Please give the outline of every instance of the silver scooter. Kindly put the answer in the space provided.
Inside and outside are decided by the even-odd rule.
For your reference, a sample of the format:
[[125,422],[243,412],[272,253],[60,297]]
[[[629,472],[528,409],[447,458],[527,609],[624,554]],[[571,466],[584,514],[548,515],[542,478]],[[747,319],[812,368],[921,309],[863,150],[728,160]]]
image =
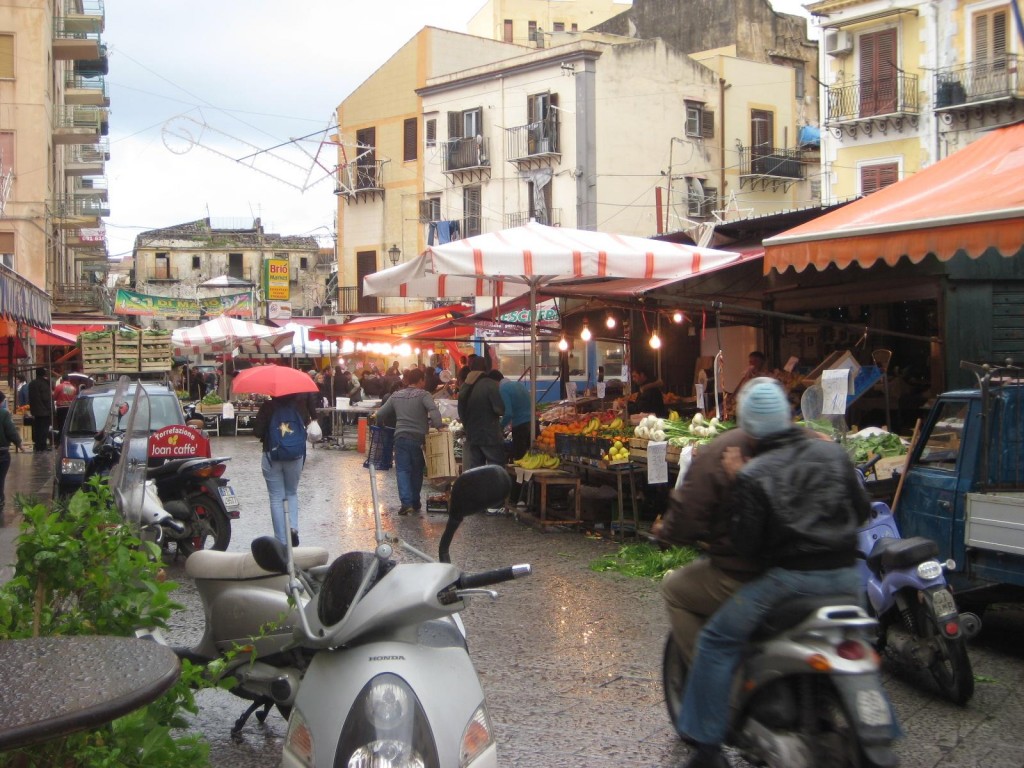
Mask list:
[[[470,469],[456,479],[451,490],[448,523],[440,543],[439,562],[394,537],[386,537],[381,526],[374,470],[371,462],[370,477],[376,526],[376,551],[344,553],[331,564],[321,578],[312,578],[299,564],[291,547],[268,537],[252,543],[258,564],[268,572],[288,573],[290,593],[300,607],[292,651],[313,656],[298,687],[278,685],[278,693],[293,699],[281,765],[285,768],[326,768],[330,766],[454,766],[481,768],[497,766],[497,750],[480,683],[469,656],[464,627],[458,615],[471,595],[498,596],[486,586],[529,575],[530,565],[516,565],[477,574],[464,573],[449,563],[449,545],[464,516],[504,503],[511,485],[505,467],[487,466]],[[391,559],[397,545],[425,562],[401,563]]]

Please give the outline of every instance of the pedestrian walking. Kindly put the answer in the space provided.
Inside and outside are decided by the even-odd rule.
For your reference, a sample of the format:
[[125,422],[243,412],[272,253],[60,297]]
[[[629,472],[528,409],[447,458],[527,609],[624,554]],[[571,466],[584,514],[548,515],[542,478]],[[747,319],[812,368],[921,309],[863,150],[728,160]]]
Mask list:
[[55,410],[54,427],[58,433],[61,432],[72,403],[77,395],[78,391],[77,385],[67,376],[63,376],[56,384],[53,391],[53,398],[55,406]]
[[32,425],[32,433],[35,452],[40,452],[49,450],[48,440],[51,427],[53,411],[53,402],[50,382],[45,368],[40,367],[35,370],[35,377],[28,387],[29,409],[33,420]]
[[293,547],[299,545],[298,522],[298,486],[306,455],[306,427],[311,420],[310,402],[311,396],[305,393],[270,398],[261,405],[254,422],[254,435],[261,440],[263,448],[261,467],[268,491],[274,536],[286,544],[289,533]]
[[504,447],[504,439],[499,420],[504,414],[504,404],[496,381],[486,375],[487,358],[474,356],[470,364],[470,370],[458,393],[458,413],[465,430],[465,444],[463,454],[463,471],[486,464],[507,464]]
[[393,419],[395,424],[394,445],[396,480],[401,506],[398,514],[403,515],[419,512],[422,507],[421,496],[425,465],[424,449],[425,440],[429,427],[440,428],[442,424],[441,414],[431,394],[425,390],[424,372],[414,367],[405,373],[406,387],[393,393],[377,412],[377,420]]
[[[20,451],[22,444],[21,437],[14,424],[12,415],[6,407],[0,407],[0,524],[3,524],[3,515],[5,504],[5,482],[11,464],[10,447],[14,446],[16,451]],[[0,390],[0,406],[6,406],[6,395]]]

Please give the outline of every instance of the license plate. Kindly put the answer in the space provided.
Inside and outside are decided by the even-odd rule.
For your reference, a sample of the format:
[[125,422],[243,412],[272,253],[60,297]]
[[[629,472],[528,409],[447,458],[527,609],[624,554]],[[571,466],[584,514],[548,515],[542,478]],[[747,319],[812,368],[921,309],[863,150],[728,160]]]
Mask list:
[[240,506],[240,502],[233,489],[229,484],[225,486],[220,486],[219,490],[226,508],[230,510],[232,509],[236,509]]
[[862,723],[868,726],[885,726],[890,724],[892,720],[889,706],[884,696],[880,691],[872,690],[861,690],[856,692],[856,706],[858,718]]
[[933,607],[936,617],[940,618],[958,613],[954,599],[947,589],[941,589],[930,593]]

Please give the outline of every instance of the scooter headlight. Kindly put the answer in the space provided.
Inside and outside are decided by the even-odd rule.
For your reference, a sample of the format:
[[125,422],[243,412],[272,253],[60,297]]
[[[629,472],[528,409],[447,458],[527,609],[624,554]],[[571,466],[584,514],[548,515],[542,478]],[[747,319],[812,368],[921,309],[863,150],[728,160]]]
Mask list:
[[349,768],[439,768],[439,757],[427,717],[415,693],[402,678],[390,673],[383,673],[370,680],[359,694],[343,727],[334,765]]
[[930,560],[919,564],[917,568],[917,572],[919,577],[925,580],[933,580],[939,578],[942,574],[942,568],[941,564],[934,560]]

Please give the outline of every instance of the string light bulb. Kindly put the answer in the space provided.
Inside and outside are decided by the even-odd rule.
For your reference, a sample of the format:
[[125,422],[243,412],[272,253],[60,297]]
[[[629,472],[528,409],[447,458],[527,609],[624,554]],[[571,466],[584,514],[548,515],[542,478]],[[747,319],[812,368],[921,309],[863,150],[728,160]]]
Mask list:
[[684,319],[684,315],[680,310],[676,310],[672,316],[672,320],[677,324],[681,324]]
[[653,331],[651,335],[649,342],[650,347],[656,350],[661,348],[662,343],[657,331]]
[[606,327],[609,329],[614,329],[617,323],[614,315],[609,314],[606,319]]
[[566,339],[563,334],[558,343],[558,349],[562,352],[567,351],[569,347],[568,343]]
[[587,319],[584,319],[580,337],[583,342],[588,342],[592,339],[592,334],[589,328]]

